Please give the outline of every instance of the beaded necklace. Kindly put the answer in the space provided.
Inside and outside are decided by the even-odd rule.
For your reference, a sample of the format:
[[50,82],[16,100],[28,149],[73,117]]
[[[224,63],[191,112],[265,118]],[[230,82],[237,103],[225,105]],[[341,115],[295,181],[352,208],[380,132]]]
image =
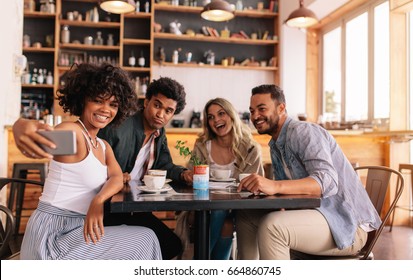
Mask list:
[[88,136],[92,146],[94,149],[98,149],[99,145],[97,138],[97,136],[95,136],[95,140],[96,144],[94,144],[91,136],[89,132],[83,123],[80,119],[76,120],[79,122],[87,134],[87,136]]

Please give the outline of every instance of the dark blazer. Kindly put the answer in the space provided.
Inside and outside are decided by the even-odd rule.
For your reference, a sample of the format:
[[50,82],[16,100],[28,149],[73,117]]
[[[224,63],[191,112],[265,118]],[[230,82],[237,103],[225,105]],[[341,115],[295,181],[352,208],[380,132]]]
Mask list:
[[[116,127],[110,125],[99,131],[98,136],[99,137],[107,141],[113,149],[115,156],[123,172],[131,172],[134,166],[138,154],[143,144],[145,138],[143,122],[144,114],[140,111],[134,115],[125,120],[120,126]],[[153,169],[160,169],[167,170],[167,177],[176,181],[181,181],[180,175],[185,169],[184,167],[173,164],[169,149],[167,144],[167,140],[164,127],[160,131],[160,135],[155,139],[156,147],[156,154]]]

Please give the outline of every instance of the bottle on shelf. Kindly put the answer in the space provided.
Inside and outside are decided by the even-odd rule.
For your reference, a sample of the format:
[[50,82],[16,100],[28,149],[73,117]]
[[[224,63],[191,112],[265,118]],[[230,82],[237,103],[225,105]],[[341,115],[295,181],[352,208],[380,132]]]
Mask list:
[[114,44],[113,34],[108,34],[107,45],[109,46],[113,46]]
[[102,36],[102,32],[100,31],[97,32],[97,37],[95,38],[94,45],[102,45],[104,44]]
[[44,80],[43,69],[39,69],[38,71],[37,82],[39,84],[43,84],[44,82]]
[[34,68],[33,71],[31,78],[31,84],[37,84],[38,71],[37,68]]
[[69,27],[68,25],[64,25],[61,32],[61,43],[70,43],[70,32]]
[[56,12],[56,8],[55,1],[53,0],[49,0],[49,13],[54,13]]
[[135,12],[138,12],[136,13],[140,12],[140,2],[141,1],[137,0],[135,4]]
[[93,10],[93,17],[92,15],[93,20],[92,21],[96,23],[100,22],[99,21],[99,13],[97,7],[94,7]]
[[243,9],[243,4],[242,0],[237,0],[236,5],[236,10],[238,11],[242,11]]
[[131,67],[134,67],[136,63],[136,59],[132,50],[131,54],[130,58],[129,56],[128,62]]
[[144,67],[145,65],[145,59],[143,55],[143,54],[142,50],[140,56],[138,60],[138,64],[140,67]]
[[150,11],[150,4],[148,0],[146,0],[145,5],[145,13],[149,13]]
[[174,50],[173,52],[172,59],[173,64],[178,64],[179,59],[179,55],[178,50]]
[[46,78],[46,84],[49,85],[53,85],[53,77],[51,71],[49,71]]

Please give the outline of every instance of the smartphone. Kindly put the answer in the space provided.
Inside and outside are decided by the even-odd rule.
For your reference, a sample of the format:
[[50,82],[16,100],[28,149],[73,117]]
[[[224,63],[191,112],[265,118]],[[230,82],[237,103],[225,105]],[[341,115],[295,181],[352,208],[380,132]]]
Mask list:
[[55,150],[43,144],[38,144],[48,153],[54,155],[71,155],[76,154],[77,149],[76,144],[76,135],[74,131],[68,130],[55,130],[53,131],[39,130],[38,133],[53,142],[56,146]]

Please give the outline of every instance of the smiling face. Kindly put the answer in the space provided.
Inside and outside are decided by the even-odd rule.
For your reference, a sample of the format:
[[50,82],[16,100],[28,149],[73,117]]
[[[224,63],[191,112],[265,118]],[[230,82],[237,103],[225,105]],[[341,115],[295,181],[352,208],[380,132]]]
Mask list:
[[250,106],[251,120],[257,130],[259,134],[268,134],[273,136],[273,138],[276,138],[286,118],[285,107],[284,103],[279,104],[271,98],[271,94],[264,93],[262,94],[256,94],[251,97],[250,102]]
[[149,100],[145,98],[144,105],[144,112],[143,110],[144,118],[144,122],[145,130],[152,131],[160,129],[166,125],[171,119],[174,115],[176,109],[177,103],[175,100],[168,98],[163,95],[159,93],[159,94],[152,96]]
[[208,124],[210,128],[218,137],[222,137],[228,134],[229,134],[233,127],[232,124],[232,120],[225,110],[220,106],[216,104],[212,104],[208,107],[207,112],[207,114]]
[[86,100],[84,109],[82,114],[80,118],[87,128],[89,130],[99,129],[103,128],[109,124],[113,120],[116,115],[118,111],[118,103],[114,96],[106,97],[102,95],[91,100]]

